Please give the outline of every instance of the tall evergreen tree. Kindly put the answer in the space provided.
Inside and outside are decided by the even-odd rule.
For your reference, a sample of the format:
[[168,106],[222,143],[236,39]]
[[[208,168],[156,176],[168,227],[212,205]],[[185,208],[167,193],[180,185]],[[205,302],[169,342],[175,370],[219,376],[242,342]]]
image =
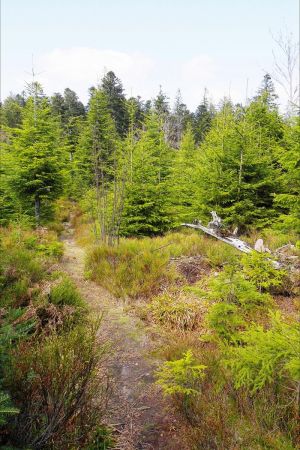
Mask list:
[[106,93],[101,89],[97,89],[92,92],[86,125],[79,140],[78,149],[76,153],[76,165],[78,174],[77,179],[79,183],[78,190],[83,195],[90,189],[87,197],[88,203],[87,207],[95,224],[95,229],[96,237],[110,244],[118,237],[118,233],[123,199],[124,188],[124,184],[119,167],[120,158],[120,145],[113,118],[112,118]]
[[279,172],[275,159],[275,151],[282,135],[282,125],[276,111],[270,110],[267,104],[260,99],[252,102],[245,112],[235,112],[230,104],[225,104],[214,120],[212,127],[200,149],[201,159],[199,185],[201,193],[200,210],[207,213],[212,209],[216,209],[228,224],[239,225],[241,228],[254,223],[261,227],[271,223],[278,213],[274,206],[274,194],[280,190],[277,177]]
[[276,94],[274,84],[270,75],[270,74],[266,73],[262,81],[261,87],[259,88],[257,96],[256,95],[255,100],[259,100],[259,99],[264,103],[271,109],[277,109],[277,105],[278,95]]
[[198,155],[199,151],[196,147],[191,124],[188,124],[185,132],[182,138],[179,149],[175,154],[172,167],[169,181],[170,193],[170,211],[173,223],[177,225],[183,222],[192,222],[197,216],[195,208],[195,203],[198,193],[197,178],[198,162]]
[[282,188],[282,192],[275,194],[275,203],[280,209],[281,213],[279,219],[280,227],[287,231],[293,230],[300,233],[300,154],[299,150],[300,136],[300,117],[292,118],[285,124],[284,128],[283,145],[276,148],[276,156],[281,169],[281,174],[278,180],[281,184]]
[[110,110],[112,116],[115,122],[116,129],[120,136],[124,137],[128,129],[128,115],[126,105],[126,101],[122,84],[120,79],[116,77],[113,71],[110,71],[103,77],[101,87],[103,91],[106,95],[108,100],[108,106]]
[[80,100],[78,98],[77,94],[72,90],[68,88],[67,87],[64,91],[64,104],[65,114],[66,118],[81,116],[85,116],[85,110],[84,106]]
[[207,98],[207,90],[205,90],[202,102],[200,104],[197,108],[193,116],[193,127],[196,143],[201,143],[210,129],[215,112],[213,106],[209,102]]
[[121,230],[124,235],[155,235],[166,231],[170,225],[170,220],[168,214],[168,205],[169,197],[167,191],[167,180],[170,168],[170,150],[165,142],[163,133],[160,126],[160,121],[156,113],[153,113],[146,118],[146,129],[142,134],[140,141],[135,146],[133,157],[133,170],[132,181],[128,182],[124,214]]
[[51,211],[52,202],[57,198],[62,191],[61,155],[60,142],[60,132],[58,124],[55,119],[51,116],[51,111],[47,98],[36,99],[31,96],[27,101],[23,113],[23,119],[21,128],[13,132],[12,139],[12,145],[15,158],[17,162],[17,169],[12,179],[12,187],[29,213],[35,215],[36,223],[40,223],[40,220],[47,218]]
[[59,93],[54,93],[52,97],[50,98],[51,106],[51,107],[53,114],[61,118],[63,124],[66,120],[66,109],[65,100],[63,96]]
[[11,128],[15,128],[20,126],[22,119],[22,110],[25,105],[25,99],[23,94],[18,94],[16,95],[11,95],[6,98],[1,108],[1,123]]

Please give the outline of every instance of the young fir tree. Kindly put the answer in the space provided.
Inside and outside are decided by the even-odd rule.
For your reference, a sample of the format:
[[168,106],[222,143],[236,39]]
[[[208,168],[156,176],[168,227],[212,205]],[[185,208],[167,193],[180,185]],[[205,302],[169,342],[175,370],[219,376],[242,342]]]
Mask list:
[[276,156],[281,168],[281,174],[279,180],[282,186],[282,191],[275,195],[275,203],[281,212],[279,219],[280,227],[285,230],[294,230],[300,233],[300,156],[299,148],[300,136],[300,118],[296,117],[285,124],[284,130],[283,145],[277,147],[277,151]]
[[170,158],[170,150],[164,141],[164,137],[157,114],[153,112],[146,118],[146,130],[143,132],[140,140],[136,145],[134,149],[132,165],[132,179],[128,184],[127,188],[124,215],[122,223],[122,233],[125,235],[156,235],[165,231],[170,227],[170,221],[168,215],[168,203],[167,178],[169,174]]
[[106,93],[101,89],[94,89],[92,94],[86,125],[79,140],[78,149],[76,153],[76,164],[78,175],[77,179],[79,183],[78,190],[81,196],[90,189],[91,189],[86,198],[86,206],[95,224],[95,229],[96,237],[110,244],[117,238],[123,199],[124,184],[119,165],[121,160],[120,153],[120,145],[115,126],[114,121],[111,115]]
[[170,211],[175,225],[179,225],[180,223],[193,221],[197,217],[197,213],[195,210],[195,200],[197,196],[197,179],[196,175],[198,168],[197,160],[198,152],[196,148],[191,124],[188,124],[187,128],[182,138],[179,150],[175,153],[171,170],[169,183],[170,189],[170,200],[171,206]]
[[44,98],[40,98],[35,95],[28,98],[23,113],[23,121],[20,129],[15,129],[12,136],[12,144],[14,156],[16,160],[17,167],[16,171],[11,180],[13,189],[23,205],[24,209],[31,215],[35,215],[36,224],[40,224],[41,219],[48,219],[51,215],[53,201],[61,194],[63,187],[63,179],[61,171],[61,164],[60,131],[58,123],[52,116],[48,100]]
[[282,123],[276,110],[271,110],[264,99],[259,98],[250,104],[246,111],[241,110],[235,111],[230,104],[225,104],[214,120],[212,127],[200,149],[201,158],[199,183],[200,191],[200,210],[206,214],[212,209],[216,209],[228,224],[237,225],[242,228],[254,223],[261,227],[271,223],[278,213],[274,205],[274,194],[280,191],[280,186],[278,182],[278,169],[276,165],[275,152],[280,142],[282,135]]
[[2,132],[1,153],[0,176],[0,226],[6,226],[10,221],[15,219],[15,216],[18,211],[20,211],[20,205],[19,200],[13,188],[13,182],[14,176],[16,172],[16,163],[15,159],[12,154],[11,149],[8,138],[8,134],[3,127]]

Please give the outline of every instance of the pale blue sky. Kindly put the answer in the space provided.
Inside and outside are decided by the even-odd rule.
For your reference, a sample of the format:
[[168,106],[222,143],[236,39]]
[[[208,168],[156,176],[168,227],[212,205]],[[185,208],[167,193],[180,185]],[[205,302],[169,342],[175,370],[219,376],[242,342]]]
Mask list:
[[215,101],[230,93],[234,101],[244,101],[246,94],[246,86],[248,77],[248,95],[254,94],[265,71],[272,71],[272,50],[275,46],[270,31],[275,34],[281,30],[288,29],[298,36],[298,0],[104,0],[2,0],[2,99],[11,91],[18,92],[31,77],[25,72],[31,69],[31,55],[34,54],[34,64],[47,94],[69,87],[77,91],[85,102],[88,88],[101,78],[105,70],[113,69],[122,80],[127,94],[140,95],[147,98],[155,96],[160,84],[172,99],[179,87],[187,104],[193,109],[200,101],[205,86]]

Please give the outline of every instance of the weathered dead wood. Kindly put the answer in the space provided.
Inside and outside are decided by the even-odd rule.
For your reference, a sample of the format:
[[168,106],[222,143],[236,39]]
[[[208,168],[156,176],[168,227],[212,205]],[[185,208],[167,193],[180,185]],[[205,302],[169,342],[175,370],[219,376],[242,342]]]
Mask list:
[[[203,226],[200,222],[196,224],[183,223],[180,225],[189,227],[195,229],[199,229],[207,234],[232,246],[241,252],[249,254],[250,253],[257,250],[245,242],[240,239],[236,238],[234,235],[224,236],[224,233],[222,229],[222,222],[221,218],[217,215],[215,211],[211,212],[213,219],[210,223],[209,221],[208,227]],[[279,269],[282,265],[281,263],[270,258],[274,267]]]
[[228,236],[228,237],[221,236],[213,229],[204,226],[200,224],[195,224],[183,223],[182,226],[184,226],[196,229],[200,229],[205,232],[205,233],[218,239],[234,247],[242,252],[246,253],[250,253],[254,249],[252,247],[243,241],[235,237]]

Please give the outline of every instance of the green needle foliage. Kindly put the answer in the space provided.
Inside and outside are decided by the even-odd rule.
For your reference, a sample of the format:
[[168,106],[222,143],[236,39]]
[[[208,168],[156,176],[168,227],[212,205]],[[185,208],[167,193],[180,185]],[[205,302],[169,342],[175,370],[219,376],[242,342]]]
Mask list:
[[224,358],[225,364],[230,368],[236,388],[245,387],[250,390],[252,394],[261,389],[267,384],[271,384],[280,382],[288,386],[291,382],[294,386],[294,391],[295,401],[298,400],[298,392],[300,380],[300,368],[299,353],[300,331],[299,324],[295,323],[290,324],[284,322],[278,314],[272,314],[272,321],[270,329],[264,329],[263,327],[254,325],[247,330],[241,333],[239,337],[243,345],[228,349],[228,356]]
[[35,215],[36,222],[39,223],[43,219],[47,219],[51,218],[52,202],[62,193],[63,185],[63,180],[60,168],[61,155],[60,152],[60,132],[58,122],[52,117],[50,107],[46,99],[40,99],[37,104],[34,99],[30,97],[27,101],[23,111],[23,121],[20,129],[16,129],[13,133],[12,140],[12,144],[16,165],[16,171],[14,175],[11,179],[12,187],[24,207],[31,215]]
[[192,352],[189,349],[183,356],[183,358],[173,361],[167,361],[157,373],[157,382],[162,387],[163,391],[166,395],[181,394],[185,397],[188,397],[199,393],[200,387],[199,383],[205,375],[206,366],[197,363],[193,356]]
[[5,393],[2,391],[0,391],[0,426],[4,425],[7,421],[8,416],[17,414],[20,412],[19,409],[14,407],[11,402],[10,397],[7,393]]
[[145,126],[146,128],[141,137],[134,150],[132,166],[133,166],[133,176],[127,186],[127,192],[121,230],[124,235],[157,235],[167,230],[170,226],[170,218],[168,214],[168,208],[169,202],[167,181],[170,170],[171,152],[168,146],[165,142],[159,118],[156,113],[152,113],[146,120]]

